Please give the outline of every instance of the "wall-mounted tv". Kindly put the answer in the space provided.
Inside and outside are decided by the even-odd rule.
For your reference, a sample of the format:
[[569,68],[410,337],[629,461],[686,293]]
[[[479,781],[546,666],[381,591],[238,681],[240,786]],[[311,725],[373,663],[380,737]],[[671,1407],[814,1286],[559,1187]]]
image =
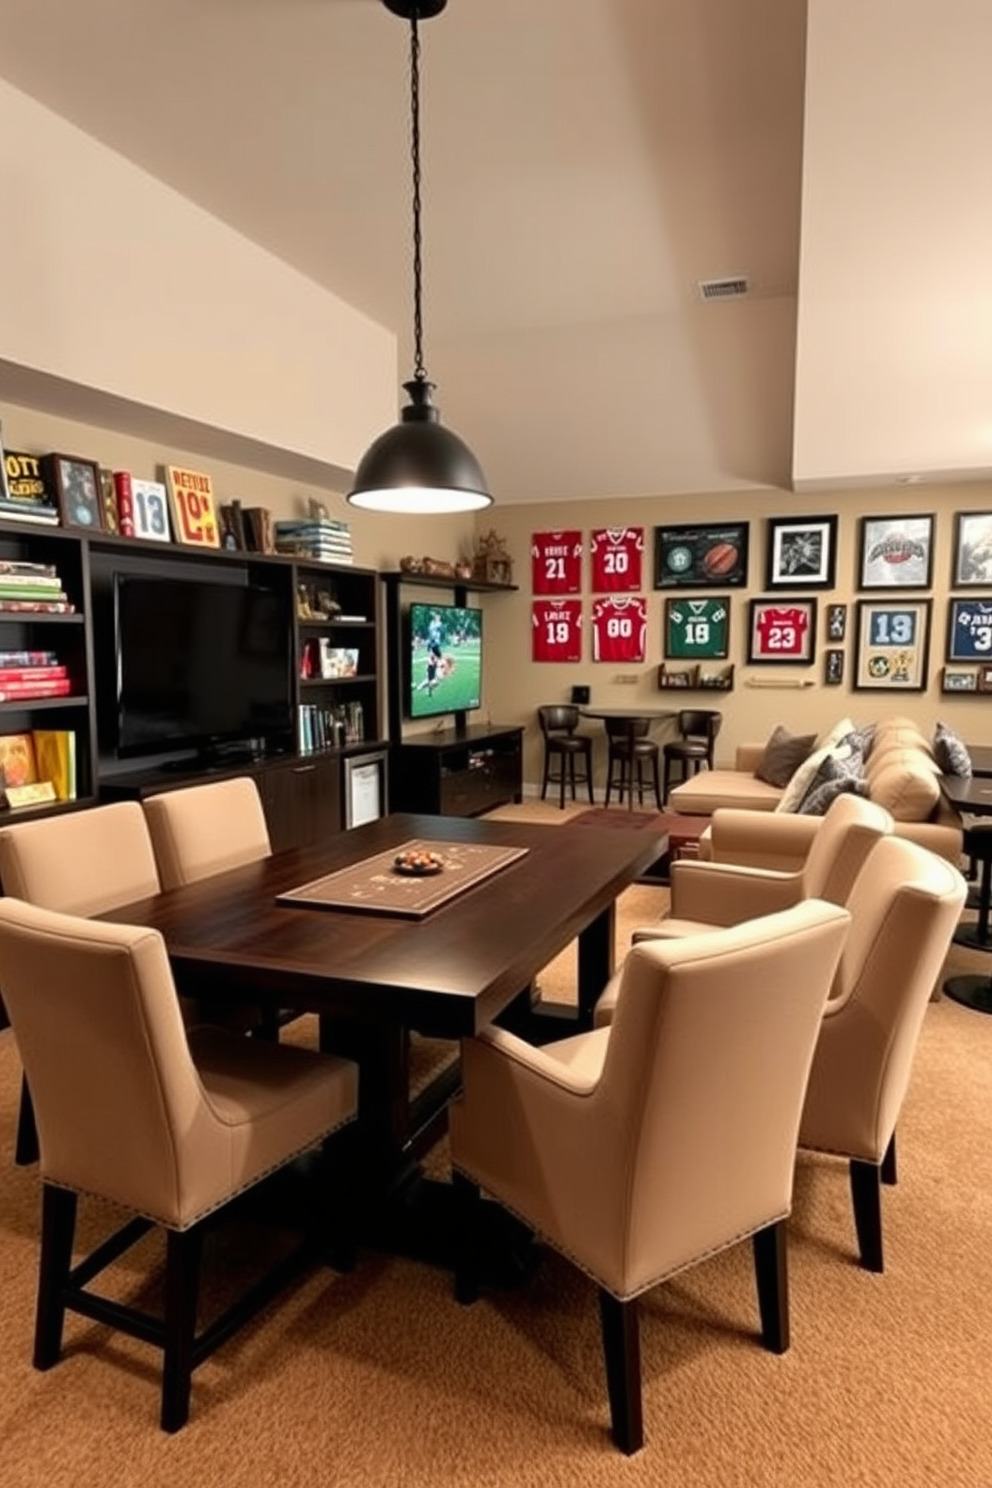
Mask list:
[[483,649],[482,610],[478,608],[439,604],[411,603],[408,615],[408,658],[406,700],[406,715],[413,719],[474,710],[481,706]]
[[243,583],[116,574],[114,590],[116,658],[117,754],[124,757],[188,750],[203,752],[243,744],[251,752],[285,747],[292,742],[294,697],[292,615],[288,594]]

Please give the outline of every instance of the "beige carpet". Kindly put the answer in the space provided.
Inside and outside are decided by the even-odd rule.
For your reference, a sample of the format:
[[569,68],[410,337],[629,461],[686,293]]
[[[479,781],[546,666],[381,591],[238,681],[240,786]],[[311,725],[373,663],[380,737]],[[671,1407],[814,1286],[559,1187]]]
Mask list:
[[[845,1168],[826,1159],[799,1159],[791,1246],[793,1347],[781,1360],[764,1353],[755,1340],[756,1312],[748,1246],[720,1256],[651,1295],[644,1304],[643,1338],[647,1448],[628,1461],[610,1446],[595,1301],[592,1285],[551,1255],[524,1290],[488,1294],[471,1310],[454,1305],[447,1275],[413,1262],[368,1253],[351,1275],[316,1274],[206,1363],[195,1375],[191,1424],[173,1439],[158,1432],[155,1358],[152,1351],[81,1319],[69,1319],[67,1357],[49,1374],[37,1374],[29,1363],[36,1256],[37,1175],[11,1165],[19,1067],[9,1031],[0,1040],[0,1488],[451,1488],[605,1488],[609,1485],[666,1488],[992,1488],[992,1313],[988,1277],[992,1234],[992,1020],[944,999],[930,1006],[900,1134],[900,1183],[883,1196],[888,1273],[871,1277],[856,1266]],[[620,934],[659,911],[665,891],[635,887],[621,901]],[[131,1269],[118,1267],[121,1288],[134,1291],[156,1250],[148,1241]],[[214,1256],[229,1273],[243,1262],[250,1235]],[[541,978],[557,997],[568,977],[567,952]],[[953,969],[990,970],[991,961],[955,950]]]

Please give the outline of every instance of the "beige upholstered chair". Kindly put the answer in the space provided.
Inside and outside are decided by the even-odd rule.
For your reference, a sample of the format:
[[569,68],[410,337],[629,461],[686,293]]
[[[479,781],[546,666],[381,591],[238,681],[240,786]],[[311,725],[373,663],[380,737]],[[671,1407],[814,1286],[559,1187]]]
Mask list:
[[943,857],[893,835],[878,843],[847,902],[853,920],[818,1038],[800,1129],[799,1146],[848,1157],[856,1229],[862,1266],[877,1273],[883,1270],[880,1182],[895,1183],[895,1129],[906,1091],[930,993],[947,953],[967,891],[963,877]]
[[[310,1051],[252,1040],[217,1028],[184,1029],[164,944],[158,932],[61,915],[10,898],[0,901],[0,982],[35,1100],[41,1149],[43,1212],[34,1362],[43,1371],[59,1361],[66,1309],[120,1328],[165,1350],[160,1418],[163,1429],[177,1431],[188,1418],[192,1369],[275,1293],[275,1275],[268,1290],[257,1289],[195,1337],[200,1254],[206,1218],[241,1192],[355,1116],[358,1074],[354,1064]],[[87,1284],[155,1223],[167,1230],[164,1322],[90,1291]],[[111,1200],[141,1215],[72,1268],[75,1219],[79,1193]],[[312,1238],[294,1257],[300,1265],[318,1254]]]
[[249,777],[239,777],[160,793],[146,798],[142,802],[164,890],[190,884],[224,871],[271,855],[268,830],[256,783]]
[[[135,802],[123,802],[0,827],[0,882],[5,893],[46,909],[83,916],[97,915],[159,892],[160,883],[149,833],[140,806]],[[15,1153],[16,1162],[24,1164],[38,1160],[37,1138],[27,1081],[23,1081]]]
[[[780,911],[806,898],[819,898],[841,905],[846,904],[855,881],[870,852],[891,829],[892,819],[885,810],[857,796],[841,795],[829,808],[799,870],[789,873],[725,863],[679,860],[671,868],[671,913],[655,923],[633,931],[633,943],[651,939],[677,939]],[[598,1027],[610,1023],[619,990],[619,973],[613,976],[596,1003],[593,1020]]]
[[636,1297],[715,1251],[753,1236],[764,1345],[779,1353],[789,1345],[784,1221],[790,1210],[798,1124],[817,1031],[849,922],[847,911],[812,899],[781,914],[696,937],[634,946],[625,963],[613,1025],[537,1048],[496,1027],[463,1044],[463,1095],[450,1108],[451,1155],[463,1195],[465,1221],[455,1291],[461,1301],[473,1301],[477,1291],[472,1235],[480,1213],[479,1188],[492,1195],[592,1277],[598,1287],[614,1440],[629,1453],[643,1443]]

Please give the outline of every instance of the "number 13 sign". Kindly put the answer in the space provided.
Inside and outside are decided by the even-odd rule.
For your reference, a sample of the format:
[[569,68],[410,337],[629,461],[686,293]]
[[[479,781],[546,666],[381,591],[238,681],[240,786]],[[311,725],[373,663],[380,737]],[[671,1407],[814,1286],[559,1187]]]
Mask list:
[[212,484],[209,476],[170,465],[167,469],[168,490],[177,540],[185,544],[210,547],[220,547],[219,531],[213,501]]
[[859,690],[922,691],[926,689],[931,599],[903,600],[896,602],[858,601],[857,654],[854,687]]

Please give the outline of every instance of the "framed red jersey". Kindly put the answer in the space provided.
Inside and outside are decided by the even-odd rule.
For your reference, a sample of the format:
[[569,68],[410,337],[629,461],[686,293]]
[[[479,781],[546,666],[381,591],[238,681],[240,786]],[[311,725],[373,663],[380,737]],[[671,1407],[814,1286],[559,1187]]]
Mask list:
[[581,660],[582,605],[580,600],[563,599],[555,600],[534,601],[532,605],[532,658],[534,662],[577,662]]
[[578,594],[581,590],[582,533],[578,530],[537,532],[532,535],[531,553],[532,565],[532,592],[536,595],[561,594]]
[[816,623],[816,600],[762,600],[750,601],[750,617],[748,663],[785,662],[808,665],[813,663]]
[[644,528],[605,528],[592,531],[590,542],[592,588],[593,592],[630,592],[640,590],[644,547]]
[[643,597],[602,598],[593,602],[592,614],[593,660],[600,662],[644,662],[647,624],[647,605]]

